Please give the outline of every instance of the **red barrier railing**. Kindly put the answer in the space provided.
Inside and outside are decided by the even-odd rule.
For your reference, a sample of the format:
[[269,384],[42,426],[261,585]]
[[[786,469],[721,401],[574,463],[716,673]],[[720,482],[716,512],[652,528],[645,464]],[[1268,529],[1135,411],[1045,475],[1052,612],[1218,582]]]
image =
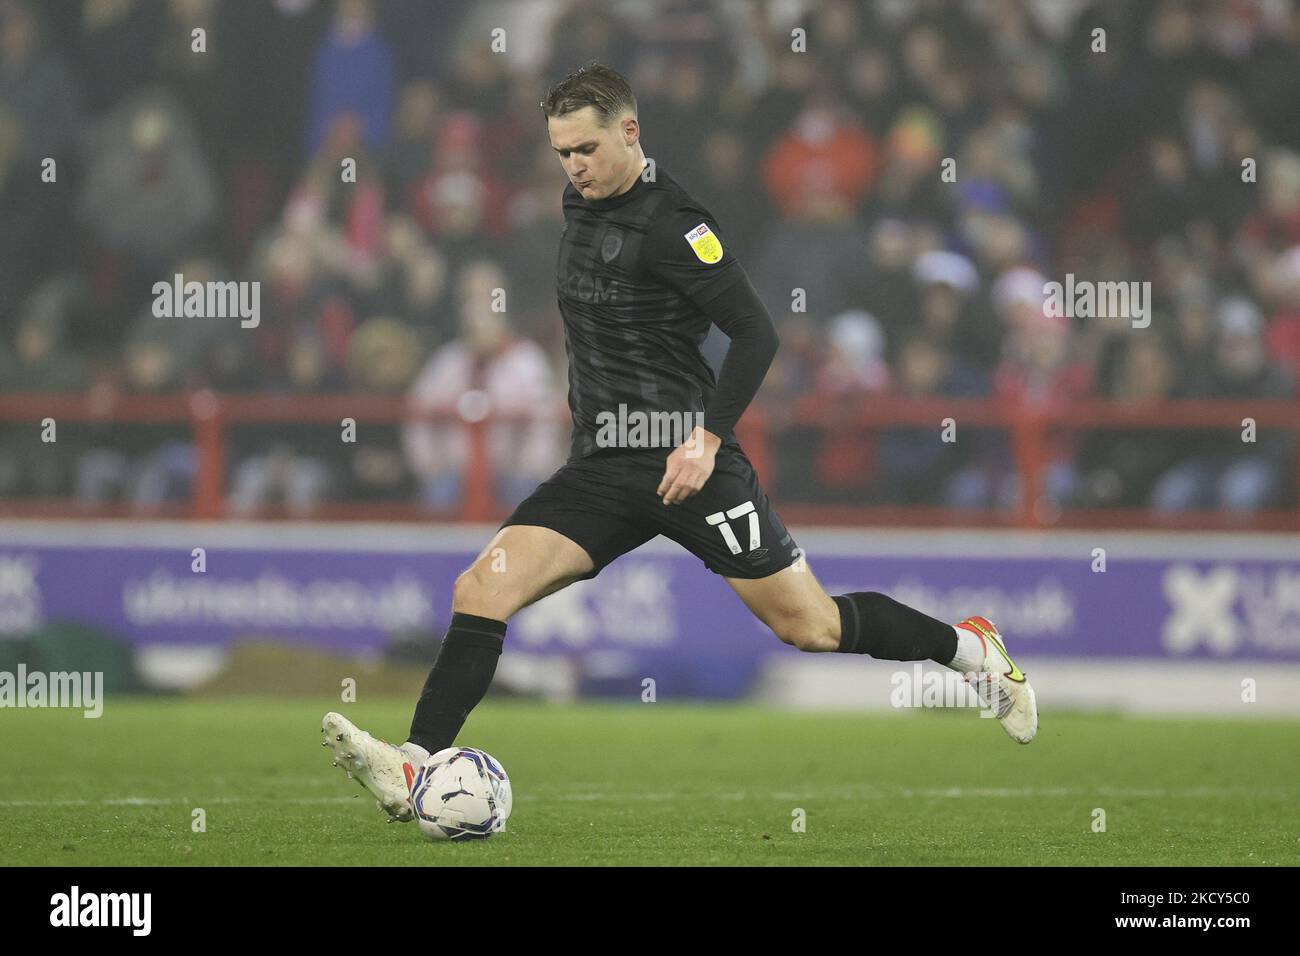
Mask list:
[[[1043,507],[1043,473],[1050,458],[1050,436],[1055,430],[1101,428],[1241,432],[1244,419],[1253,419],[1260,435],[1277,428],[1296,436],[1294,479],[1300,487],[1300,404],[1274,401],[1175,401],[1134,405],[1092,399],[1058,410],[1034,409],[993,400],[872,398],[865,402],[809,396],[781,415],[782,426],[834,424],[850,432],[906,425],[939,428],[944,419],[953,419],[961,429],[1005,429],[1010,436],[1014,462],[1020,477],[1020,499],[1015,514],[912,506],[874,506],[780,503],[787,522],[811,524],[1059,527],[1222,528],[1300,532],[1300,507],[1239,515],[1204,510],[1160,517],[1144,509],[1076,509],[1057,514]],[[508,415],[467,422],[453,412],[417,410],[405,398],[353,395],[219,395],[209,391],[156,396],[131,396],[99,390],[80,395],[38,394],[0,396],[0,422],[30,425],[37,436],[43,420],[100,424],[189,424],[200,461],[191,504],[159,508],[158,515],[216,520],[226,515],[225,490],[231,429],[240,425],[275,423],[338,423],[349,417],[359,424],[457,420],[469,431],[471,451],[466,469],[466,496],[458,513],[438,519],[477,522],[500,520],[507,510],[495,501],[487,439],[488,425]],[[772,451],[773,415],[756,403],[738,426],[738,437],[769,488],[779,484],[778,462]],[[414,502],[366,503],[331,502],[321,505],[316,514],[326,519],[428,520],[430,512]],[[0,516],[139,516],[139,512],[121,505],[89,508],[65,501],[20,499],[0,502]],[[556,421],[568,421],[567,408],[555,408]]]

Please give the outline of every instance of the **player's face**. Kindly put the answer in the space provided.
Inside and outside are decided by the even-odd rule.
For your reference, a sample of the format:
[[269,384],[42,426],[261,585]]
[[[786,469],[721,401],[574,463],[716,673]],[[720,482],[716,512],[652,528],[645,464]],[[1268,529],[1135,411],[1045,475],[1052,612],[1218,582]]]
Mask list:
[[564,116],[548,118],[548,129],[551,145],[559,157],[565,173],[584,198],[590,200],[608,198],[625,186],[636,157],[636,130],[626,128],[629,121],[635,128],[635,120],[627,115],[603,128],[599,122],[599,115],[594,107],[589,106]]

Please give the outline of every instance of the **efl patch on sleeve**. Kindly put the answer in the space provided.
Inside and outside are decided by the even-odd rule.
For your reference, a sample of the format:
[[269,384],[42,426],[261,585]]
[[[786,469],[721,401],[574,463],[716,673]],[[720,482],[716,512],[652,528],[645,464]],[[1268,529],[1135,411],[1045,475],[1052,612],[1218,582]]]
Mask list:
[[723,255],[723,249],[719,239],[708,227],[705,223],[701,223],[688,232],[684,236],[697,257],[706,264],[713,264],[719,261]]

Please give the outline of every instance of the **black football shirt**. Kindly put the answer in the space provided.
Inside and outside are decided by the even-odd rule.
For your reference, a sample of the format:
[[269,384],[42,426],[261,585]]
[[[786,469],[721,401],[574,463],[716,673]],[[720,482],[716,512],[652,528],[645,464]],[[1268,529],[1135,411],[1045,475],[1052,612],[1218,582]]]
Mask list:
[[[683,424],[699,423],[716,387],[715,375],[700,350],[711,324],[704,307],[746,276],[720,234],[714,217],[661,169],[656,167],[653,181],[644,170],[625,194],[589,201],[569,182],[562,197],[565,222],[558,255],[556,296],[565,327],[569,388],[568,400],[573,422],[570,461],[607,450],[610,416],[628,422],[662,412],[679,415]],[[720,436],[726,444],[735,444],[734,433]]]

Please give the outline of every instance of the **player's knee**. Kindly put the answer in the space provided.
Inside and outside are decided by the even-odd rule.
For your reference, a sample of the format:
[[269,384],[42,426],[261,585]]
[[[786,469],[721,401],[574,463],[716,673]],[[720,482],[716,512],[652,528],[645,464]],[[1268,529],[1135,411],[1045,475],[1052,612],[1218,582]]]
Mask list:
[[493,580],[491,573],[485,573],[476,563],[458,576],[453,587],[453,610],[492,618],[501,613],[501,605],[504,598],[502,581]]
[[475,570],[471,567],[456,577],[453,587],[453,608],[459,608],[468,603],[472,603],[479,597],[481,585]]
[[836,636],[829,634],[821,624],[812,618],[793,616],[778,620],[773,627],[773,631],[782,642],[806,652],[822,652],[834,650],[838,642]]

